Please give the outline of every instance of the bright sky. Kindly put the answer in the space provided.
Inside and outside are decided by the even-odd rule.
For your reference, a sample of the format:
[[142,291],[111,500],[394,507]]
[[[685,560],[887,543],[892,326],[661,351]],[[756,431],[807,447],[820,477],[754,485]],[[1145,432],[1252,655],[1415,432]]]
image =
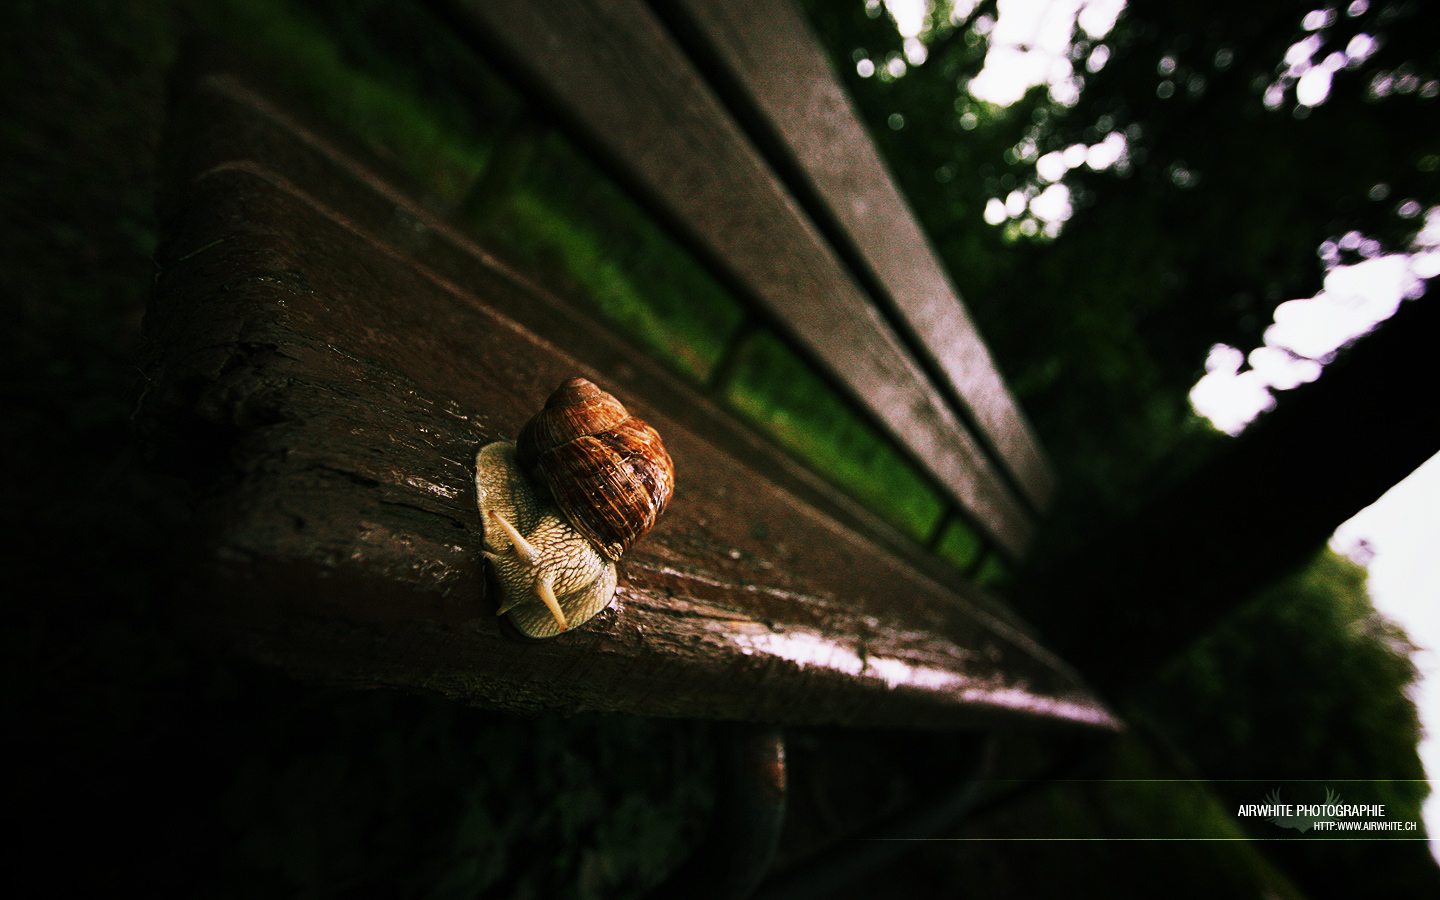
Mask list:
[[[1261,345],[1247,355],[1232,346],[1215,345],[1206,361],[1207,374],[1193,387],[1190,397],[1195,410],[1226,432],[1238,433],[1259,413],[1276,405],[1274,394],[1319,377],[1324,364],[1337,350],[1391,316],[1401,304],[1421,295],[1421,279],[1440,274],[1440,207],[1429,210],[1409,254],[1380,254],[1376,243],[1354,232],[1321,246],[1318,257],[1327,268],[1322,292],[1312,298],[1292,300],[1280,305]],[[1440,674],[1440,555],[1440,460],[1438,455],[1338,529],[1330,545],[1367,566],[1369,593],[1377,610],[1401,626],[1421,652],[1414,658],[1420,673],[1412,692],[1425,733],[1419,749],[1432,790],[1423,811],[1432,855],[1440,862]],[[1370,257],[1350,266],[1335,265],[1342,247]]]
[[1424,814],[1432,854],[1440,862],[1440,793],[1433,792],[1440,765],[1440,691],[1440,566],[1436,560],[1436,550],[1440,545],[1440,456],[1436,456],[1374,503],[1339,528],[1330,544],[1336,549],[1364,559],[1358,545],[1362,539],[1374,554],[1368,563],[1370,596],[1380,612],[1403,626],[1412,641],[1423,650],[1414,657],[1421,677],[1413,695],[1429,737],[1421,745],[1420,752],[1433,787]]
[[[1233,434],[1275,403],[1274,394],[1315,379],[1336,350],[1392,315],[1401,303],[1421,294],[1421,279],[1440,275],[1440,207],[1425,211],[1415,201],[1388,197],[1389,185],[1377,184],[1370,198],[1393,201],[1400,216],[1424,220],[1409,254],[1381,254],[1379,242],[1353,231],[1317,248],[1317,264],[1325,268],[1324,290],[1315,297],[1290,300],[1279,307],[1262,345],[1249,351],[1217,344],[1205,362],[1206,373],[1190,394],[1193,407],[1218,427]],[[1401,625],[1422,652],[1415,659],[1421,673],[1414,694],[1427,735],[1420,749],[1433,790],[1424,812],[1432,855],[1440,859],[1440,626],[1440,462],[1439,455],[1337,531],[1331,546],[1360,559],[1372,552],[1368,565],[1371,598],[1384,615]],[[991,38],[984,69],[968,86],[974,98],[1001,106],[1016,102],[1031,87],[1047,84],[1053,101],[1070,106],[1082,89],[1085,72],[1077,72],[1067,53],[1076,26],[1092,41],[1101,41],[1124,8],[1124,0],[999,0],[997,20],[981,19],[976,26]],[[1028,139],[1016,148],[1019,158],[1036,163],[1037,183],[991,200],[984,217],[991,225],[1018,224],[1023,232],[1057,234],[1070,214],[1069,193],[1062,180],[1069,170],[1085,164],[1097,170],[1128,163],[1126,137],[1116,131],[1094,146],[1079,145],[1041,156]],[[1318,61],[1315,56],[1323,44],[1322,34],[1337,14],[1317,9],[1296,23],[1303,36],[1285,53],[1285,68],[1264,92],[1265,105],[1276,110],[1292,91],[1296,104],[1310,108],[1325,103],[1335,74],[1360,67],[1375,49],[1375,41],[1363,34]],[[883,2],[905,40],[905,57],[912,66],[924,63],[923,24],[935,2],[949,3],[955,21],[973,12],[975,0],[867,0],[873,6]],[[1098,42],[1083,65],[1088,72],[1098,72],[1108,60],[1109,48]],[[1370,87],[1379,96],[1406,87],[1383,79]],[[1369,3],[1355,0],[1346,7],[1348,15],[1363,14]],[[1363,258],[1358,264],[1339,266],[1342,250]],[[888,75],[902,76],[907,62],[891,60]],[[1181,188],[1193,183],[1182,169],[1171,176]],[[874,62],[861,60],[860,74],[875,74]],[[1408,88],[1423,92],[1440,90],[1433,82]],[[1356,552],[1362,539],[1369,551]],[[1156,70],[1163,76],[1167,59]]]

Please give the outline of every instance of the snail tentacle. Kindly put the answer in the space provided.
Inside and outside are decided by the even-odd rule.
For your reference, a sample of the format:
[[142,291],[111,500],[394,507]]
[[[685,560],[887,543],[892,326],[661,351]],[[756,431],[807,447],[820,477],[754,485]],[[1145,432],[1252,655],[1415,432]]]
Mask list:
[[550,611],[561,631],[569,630],[567,620],[553,591],[552,582],[555,575],[551,572],[542,572],[536,580],[536,592],[542,601]]
[[510,541],[512,551],[524,563],[531,566],[535,566],[540,555],[538,550],[528,541],[524,538],[508,520],[493,509],[487,510],[489,520],[495,523]]

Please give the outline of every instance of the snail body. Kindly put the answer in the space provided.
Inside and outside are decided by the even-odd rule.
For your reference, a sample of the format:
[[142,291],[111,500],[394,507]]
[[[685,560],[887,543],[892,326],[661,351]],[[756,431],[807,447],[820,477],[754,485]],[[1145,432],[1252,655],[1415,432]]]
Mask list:
[[477,500],[485,530],[485,554],[495,569],[503,596],[499,614],[507,614],[520,633],[537,638],[551,637],[591,619],[612,602],[617,579],[615,561],[654,525],[674,490],[673,464],[654,428],[627,413],[619,401],[584,378],[571,378],[553,393],[544,408],[522,428],[517,443],[495,442],[480,449],[476,461]]
[[514,443],[496,442],[483,447],[477,457],[477,495],[485,531],[485,555],[495,569],[503,599],[498,614],[507,614],[520,633],[536,638],[551,637],[591,618],[610,604],[616,585],[615,563],[600,554],[593,543],[567,521],[549,498],[541,494],[516,464]]

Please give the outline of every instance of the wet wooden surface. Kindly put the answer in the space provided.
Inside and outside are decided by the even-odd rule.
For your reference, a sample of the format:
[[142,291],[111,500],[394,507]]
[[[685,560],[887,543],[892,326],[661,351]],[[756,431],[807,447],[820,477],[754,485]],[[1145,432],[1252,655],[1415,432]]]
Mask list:
[[[775,479],[754,463],[763,450],[749,438],[711,439],[729,421],[694,392],[627,352],[624,344],[541,292],[419,206],[377,168],[229,75],[198,76],[179,102],[167,135],[161,270],[145,329],[154,351],[138,425],[158,463],[190,479],[196,495],[193,544],[176,550],[186,581],[180,617],[197,633],[303,675],[356,686],[403,685],[502,708],[611,710],[650,715],[945,729],[1000,723],[1116,725],[1103,706],[996,601],[963,583],[942,584],[855,527],[796,497],[778,455]],[[576,373],[593,378],[662,432],[677,466],[677,495],[659,526],[621,561],[617,603],[586,627],[548,642],[525,642],[503,627],[483,568],[471,465],[479,445],[513,435],[556,385]]]
[[743,113],[739,118],[773,167],[800,182],[794,189],[813,192],[822,219],[833,219],[836,230],[832,242],[853,248],[861,266],[878,280],[878,290],[894,304],[920,349],[938,368],[938,383],[953,393],[976,426],[979,437],[996,451],[997,464],[1010,474],[1033,507],[1044,510],[1054,491],[1054,473],[1027,421],[1020,412],[965,307],[930,246],[803,16],[789,0],[659,0],[651,5],[662,12],[692,58],[708,63],[710,80],[727,104]]
[[[589,0],[579,3],[526,0],[434,0],[462,30],[515,77],[516,84],[540,101],[705,259],[833,374],[857,404],[867,409],[1010,558],[1021,557],[1033,534],[1034,518],[953,407],[929,381],[924,370],[834,248],[784,185],[659,19],[642,0]],[[975,398],[978,404],[1009,403],[1007,392]]]

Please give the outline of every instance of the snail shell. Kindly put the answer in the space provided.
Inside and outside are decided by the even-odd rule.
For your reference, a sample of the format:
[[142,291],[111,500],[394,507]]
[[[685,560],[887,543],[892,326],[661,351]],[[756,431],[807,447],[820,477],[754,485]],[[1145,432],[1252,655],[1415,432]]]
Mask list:
[[616,585],[616,559],[654,525],[674,490],[673,464],[655,429],[629,415],[618,401],[584,378],[573,378],[561,385],[538,414],[523,427],[517,444],[499,442],[483,446],[476,458],[477,499],[485,529],[486,555],[497,573],[503,596],[501,609],[522,634],[537,638],[550,637],[586,621],[610,605]]
[[569,521],[609,559],[616,560],[653,527],[669,501],[674,487],[673,463],[654,427],[630,415],[619,401],[583,377],[567,380],[550,396],[543,409],[522,428],[517,443],[517,461],[522,470],[544,485]]

